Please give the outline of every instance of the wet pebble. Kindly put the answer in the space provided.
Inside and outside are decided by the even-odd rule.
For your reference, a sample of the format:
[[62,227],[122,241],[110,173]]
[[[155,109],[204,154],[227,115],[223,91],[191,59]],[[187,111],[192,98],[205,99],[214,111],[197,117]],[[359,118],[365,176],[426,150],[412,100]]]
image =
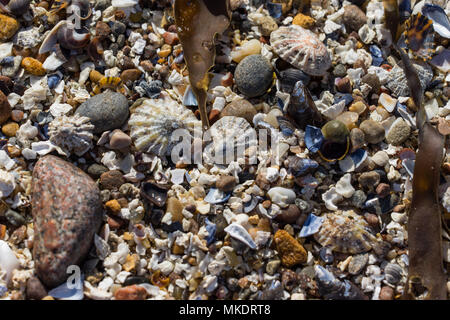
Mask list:
[[364,172],[359,176],[358,180],[361,186],[366,189],[372,190],[379,184],[380,180],[380,174],[375,171],[370,171],[368,172]]
[[47,296],[47,291],[44,286],[39,279],[39,278],[33,276],[28,279],[26,285],[26,295],[27,299],[40,300],[45,297]]
[[364,132],[366,141],[372,144],[376,144],[382,141],[385,137],[385,130],[381,124],[370,119],[368,120],[364,120],[360,125],[360,129]]
[[383,286],[380,291],[379,298],[381,300],[393,300],[394,296],[394,289],[388,286]]
[[411,129],[408,123],[402,118],[397,118],[394,122],[391,127],[387,133],[386,137],[386,141],[390,144],[391,144],[395,146],[401,145],[409,136],[411,132]]
[[265,93],[271,85],[273,81],[273,68],[267,59],[260,55],[250,55],[243,59],[238,65],[235,71],[234,76],[236,84],[240,92],[250,98],[259,96]]
[[15,227],[18,227],[25,224],[26,220],[25,219],[22,215],[15,211],[11,209],[8,209],[5,214],[4,213],[6,219],[9,223]]
[[367,22],[367,18],[364,12],[358,6],[354,5],[349,5],[344,7],[344,13],[342,19],[346,28],[348,33],[350,33],[350,31],[356,31],[356,32]]
[[36,163],[33,172],[32,196],[31,201],[35,232],[33,255],[35,262],[37,275],[46,286],[55,287],[65,280],[69,276],[66,272],[68,266],[80,263],[90,249],[94,235],[100,227],[102,216],[102,206],[99,189],[95,182],[84,172],[72,164],[54,156],[45,156]]
[[372,161],[377,165],[381,167],[383,167],[388,163],[389,159],[389,158],[388,154],[384,151],[378,151],[371,157]]
[[217,188],[222,191],[228,193],[232,191],[236,185],[236,179],[232,176],[221,176],[216,182],[216,188]]
[[111,190],[115,188],[119,188],[121,185],[125,183],[125,179],[123,178],[123,174],[118,170],[113,170],[102,173],[100,177],[100,184],[103,188]]
[[348,266],[348,272],[352,275],[356,275],[360,273],[364,268],[368,262],[369,258],[369,256],[366,252],[365,254],[362,254],[354,255],[351,260]]
[[240,117],[244,118],[250,123],[252,123],[253,119],[253,118],[257,113],[255,107],[247,100],[243,99],[239,99],[239,100],[232,101],[232,102],[225,106],[221,113],[221,117],[230,116]]
[[7,98],[3,92],[0,92],[0,124],[2,124],[8,120],[8,119],[11,115],[11,107],[9,103]]
[[21,64],[25,71],[33,75],[40,76],[41,76],[45,75],[46,71],[44,68],[42,63],[38,60],[30,57],[27,57],[22,60]]
[[136,285],[130,285],[132,286],[128,286],[118,289],[114,294],[114,296],[116,300],[145,300],[147,296],[147,292],[146,289],[140,286]]
[[99,178],[101,175],[102,174],[108,171],[108,170],[109,169],[104,166],[96,163],[89,166],[87,172],[92,176],[95,178]]
[[94,133],[101,133],[105,131],[119,128],[127,121],[129,114],[127,98],[121,94],[107,90],[107,91],[92,97],[78,107],[76,113],[89,118],[94,126]]
[[2,127],[2,133],[8,137],[14,137],[19,129],[19,125],[18,124],[14,122],[9,122],[11,123],[8,123],[3,126]]
[[291,224],[295,223],[302,213],[298,207],[298,206],[294,204],[290,204],[286,209],[281,210],[280,214],[276,216],[275,221],[287,224]]
[[126,148],[130,146],[132,141],[130,136],[129,136],[119,129],[117,129],[113,131],[113,132],[110,139],[110,148],[118,150]]
[[366,143],[365,139],[365,135],[363,131],[361,129],[357,128],[353,128],[350,132],[350,139],[352,148],[352,152],[356,151],[358,149],[362,148]]

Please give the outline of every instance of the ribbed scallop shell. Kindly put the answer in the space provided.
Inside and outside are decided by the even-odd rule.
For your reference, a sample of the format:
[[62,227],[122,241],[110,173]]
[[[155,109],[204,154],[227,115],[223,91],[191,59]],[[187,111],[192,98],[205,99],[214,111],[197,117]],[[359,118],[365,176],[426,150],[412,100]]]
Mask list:
[[325,220],[320,229],[314,236],[316,240],[323,246],[328,246],[334,251],[344,253],[358,254],[359,253],[366,252],[372,249],[373,244],[379,241],[370,231],[368,224],[363,217],[350,210],[351,211],[338,211],[334,213],[329,213],[324,215]]
[[51,121],[48,128],[49,140],[55,145],[59,146],[68,156],[73,152],[78,156],[82,156],[86,152],[93,146],[92,144],[94,125],[90,124],[90,118],[81,116],[78,114],[71,116],[60,116]]
[[270,36],[270,43],[276,53],[284,60],[308,74],[315,76],[323,76],[327,70],[331,65],[331,58],[325,46],[313,32],[296,25],[291,25],[286,27],[281,27],[275,31],[272,32]]
[[191,135],[190,139],[193,139],[195,130],[201,130],[201,123],[190,110],[168,97],[158,99],[143,99],[140,103],[136,103],[130,110],[131,115],[128,123],[130,130],[130,135],[136,148],[140,151],[148,152],[163,156],[170,154],[172,147],[179,142],[171,140],[172,134],[179,129],[185,129],[187,133]]
[[[224,116],[213,124],[208,132],[204,133],[206,138],[210,134],[211,139],[205,148],[204,153],[204,159],[207,163],[228,164],[232,161],[236,161],[240,158],[244,157],[244,151],[250,146],[257,146],[257,135],[255,130],[251,126],[246,119],[240,117],[230,116]],[[226,155],[230,152],[231,156],[227,159]]]

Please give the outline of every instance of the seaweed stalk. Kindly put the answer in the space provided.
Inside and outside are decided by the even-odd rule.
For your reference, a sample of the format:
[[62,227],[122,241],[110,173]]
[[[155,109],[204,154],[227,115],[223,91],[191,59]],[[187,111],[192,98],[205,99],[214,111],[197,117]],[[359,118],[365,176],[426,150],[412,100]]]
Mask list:
[[215,50],[214,39],[216,35],[225,31],[229,26],[231,14],[229,0],[175,0],[174,7],[174,12],[176,24],[178,28],[178,34],[184,51],[184,55],[189,73],[189,77],[192,89],[197,99],[201,117],[203,130],[209,129],[209,123],[206,108],[206,104],[207,92],[210,80],[208,72],[214,64],[215,54]]
[[386,24],[390,31],[393,41],[392,46],[401,56],[404,70],[413,101],[418,110],[416,117],[416,124],[419,131],[418,151],[416,157],[413,180],[413,192],[408,221],[408,233],[409,267],[406,286],[402,299],[446,300],[447,296],[446,291],[446,277],[443,264],[442,245],[442,218],[438,194],[441,163],[443,159],[443,151],[445,143],[445,137],[440,134],[437,129],[429,123],[423,104],[423,90],[416,70],[413,66],[407,54],[396,46],[395,41],[398,35],[399,23],[399,14],[396,0],[383,0],[385,10]]

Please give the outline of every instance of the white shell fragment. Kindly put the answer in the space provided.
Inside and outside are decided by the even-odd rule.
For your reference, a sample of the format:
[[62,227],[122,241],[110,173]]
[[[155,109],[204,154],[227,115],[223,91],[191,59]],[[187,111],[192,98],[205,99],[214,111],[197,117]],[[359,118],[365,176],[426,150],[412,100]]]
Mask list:
[[19,261],[14,253],[10,248],[6,242],[2,240],[0,240],[0,274],[2,270],[3,271],[6,272],[6,282],[8,283],[10,280],[12,276],[12,272],[16,269],[18,269],[20,265]]
[[256,243],[255,243],[250,235],[245,228],[240,225],[236,223],[232,223],[223,230],[226,232],[232,237],[242,242],[252,249],[256,249],[257,248]]
[[336,187],[333,187],[329,189],[329,190],[322,194],[322,199],[325,203],[325,205],[329,210],[336,211],[338,210],[337,203],[338,203],[343,200],[343,196],[337,192]]
[[288,206],[290,204],[294,203],[296,196],[295,192],[293,190],[281,187],[275,187],[270,189],[267,194],[270,198],[272,202],[278,205],[283,208]]
[[350,173],[346,173],[336,184],[336,192],[346,198],[350,198],[355,192],[355,190],[351,184],[351,175]]

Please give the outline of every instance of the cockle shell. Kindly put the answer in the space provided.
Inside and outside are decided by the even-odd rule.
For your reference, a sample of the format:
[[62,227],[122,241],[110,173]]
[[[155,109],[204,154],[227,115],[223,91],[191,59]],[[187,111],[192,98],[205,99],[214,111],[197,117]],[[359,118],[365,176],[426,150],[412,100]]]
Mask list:
[[331,65],[331,59],[326,47],[318,38],[314,33],[297,25],[291,25],[286,27],[282,27],[271,33],[270,40],[271,45],[276,53],[283,59],[308,74],[315,76],[321,76],[325,74],[327,70]]
[[334,213],[329,213],[324,215],[325,220],[318,233],[315,234],[315,240],[319,242],[322,246],[329,246],[334,251],[344,253],[356,254],[368,251],[375,247],[379,247],[378,245],[381,241],[376,238],[374,234],[370,231],[369,226],[363,217],[357,214],[353,210],[347,211],[338,211]]
[[184,139],[193,139],[196,130],[201,130],[201,125],[191,110],[190,110],[168,97],[157,99],[143,99],[133,105],[130,110],[131,115],[128,124],[130,128],[130,135],[137,149],[145,152],[154,153],[160,156],[168,155],[178,140],[172,141],[172,134],[179,129],[184,129],[183,132],[179,130],[179,134],[190,135]]
[[244,118],[232,116],[225,116],[215,122],[207,132],[205,132],[204,139],[208,139],[210,136],[210,143],[205,147],[204,154],[204,160],[209,163],[224,164],[229,164],[230,162],[239,160],[244,158],[246,150],[251,146],[257,146],[257,133]]
[[92,144],[94,125],[90,123],[90,118],[81,116],[78,113],[73,116],[67,116],[63,115],[54,119],[49,125],[49,139],[54,145],[58,146],[69,156],[73,151],[77,156],[81,156],[91,148]]

